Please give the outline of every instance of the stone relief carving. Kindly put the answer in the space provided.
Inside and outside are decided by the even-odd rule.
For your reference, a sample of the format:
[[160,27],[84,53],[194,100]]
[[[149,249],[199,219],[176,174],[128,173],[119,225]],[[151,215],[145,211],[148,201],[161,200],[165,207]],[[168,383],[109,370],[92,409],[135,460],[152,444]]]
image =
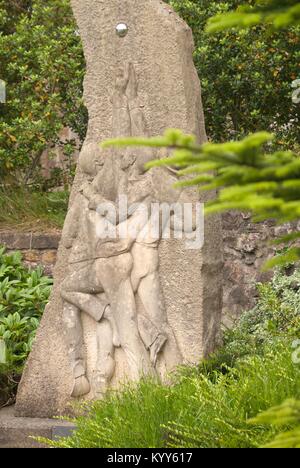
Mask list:
[[[96,143],[85,143],[79,163],[86,180],[69,211],[63,241],[65,248],[70,249],[68,274],[61,287],[61,293],[64,303],[64,319],[66,340],[74,379],[73,398],[89,394],[92,386],[98,396],[104,395],[115,373],[115,350],[120,347],[124,352],[132,379],[137,380],[143,375],[157,376],[157,364],[160,357],[169,371],[182,362],[182,356],[167,318],[159,275],[159,246],[163,228],[156,233],[151,224],[153,220],[149,215],[152,202],[166,202],[166,187],[171,185],[175,176],[164,169],[161,180],[154,171],[144,172],[144,163],[154,156],[149,150],[136,153],[132,150],[123,152],[113,151],[104,157]],[[138,92],[138,82],[134,66],[130,63],[117,72],[114,92],[112,96],[113,112],[113,136],[147,136],[146,120]],[[82,313],[88,314],[95,322],[98,347],[97,364],[93,374],[93,382],[88,381],[82,322]],[[128,205],[136,207],[124,219],[118,209],[120,197],[127,195]],[[99,229],[108,232],[112,225],[118,232],[128,232],[126,239],[118,235],[112,238],[99,236]],[[109,211],[99,212],[98,207],[102,204],[113,206],[116,216],[110,216]],[[178,192],[173,192],[173,199],[177,202]],[[107,183],[112,190],[106,188]]]
[[[218,218],[208,218],[205,227],[205,244],[189,249],[187,239],[197,240],[194,234],[169,242],[164,240],[161,233],[152,236],[152,242],[144,242],[142,226],[148,225],[137,210],[123,216],[118,212],[113,216],[111,209],[101,215],[97,207],[106,200],[118,207],[118,194],[126,194],[132,201],[141,200],[146,190],[145,201],[165,201],[171,205],[181,194],[168,189],[176,175],[168,169],[143,173],[143,161],[165,155],[134,148],[101,152],[98,143],[105,138],[134,135],[159,135],[167,127],[181,128],[185,133],[194,133],[201,145],[206,139],[199,79],[192,58],[193,41],[191,31],[167,4],[159,0],[109,0],[70,0],[84,48],[87,67],[84,86],[84,98],[89,114],[89,125],[71,195],[70,212],[66,220],[54,275],[54,287],[19,387],[15,411],[18,416],[45,418],[68,414],[71,392],[75,399],[85,394],[88,399],[101,397],[108,387],[117,388],[141,373],[159,375],[163,380],[173,361],[196,363],[214,349],[220,326],[222,265],[222,253],[220,223]],[[93,234],[97,225],[102,223],[106,230],[112,225],[117,229],[135,222],[140,223],[139,236],[119,239],[100,239]],[[193,205],[202,199],[196,191],[186,190],[186,201]],[[114,30],[122,22],[127,25],[127,36],[119,36]]]

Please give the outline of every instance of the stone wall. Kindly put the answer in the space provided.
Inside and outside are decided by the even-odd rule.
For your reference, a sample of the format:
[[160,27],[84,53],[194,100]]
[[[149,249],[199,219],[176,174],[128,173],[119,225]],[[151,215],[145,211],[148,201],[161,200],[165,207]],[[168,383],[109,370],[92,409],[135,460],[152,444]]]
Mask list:
[[[272,272],[262,273],[261,267],[265,260],[274,254],[275,249],[267,240],[281,233],[282,228],[277,228],[273,222],[257,224],[252,224],[248,215],[244,213],[227,213],[223,217],[224,259],[224,321],[227,325],[244,310],[250,309],[254,305],[257,294],[256,283],[269,280]],[[28,233],[0,232],[0,244],[6,245],[8,251],[21,250],[25,264],[32,267],[42,265],[47,275],[52,275],[55,263],[60,236],[60,231],[54,231],[44,234]],[[283,231],[289,231],[289,227]]]
[[269,239],[273,237],[275,228],[271,223],[254,224],[250,222],[250,218],[247,214],[239,213],[226,213],[223,217],[224,260],[223,284],[224,286],[223,303],[223,310],[224,322],[229,325],[242,311],[250,309],[254,306],[257,295],[256,283],[269,280],[272,274],[271,272],[263,273],[261,268],[266,259],[272,255],[274,251],[270,244]]
[[259,282],[265,282],[270,280],[272,276],[272,271],[263,272],[262,267],[267,260],[275,255],[278,248],[271,240],[292,232],[296,229],[300,230],[300,224],[288,224],[284,226],[277,226],[274,222],[270,221],[262,223],[254,224],[250,222],[250,215],[243,213],[228,213],[223,216],[224,261],[223,286],[224,284],[223,313],[223,322],[228,325],[244,311],[253,307],[257,298],[258,291],[255,285]]
[[53,231],[49,233],[38,234],[36,233],[21,233],[9,231],[0,231],[0,245],[6,246],[8,252],[21,251],[24,261],[26,265],[34,268],[41,265],[44,269],[46,275],[52,276],[54,266],[56,262],[57,250],[61,235],[60,231]]

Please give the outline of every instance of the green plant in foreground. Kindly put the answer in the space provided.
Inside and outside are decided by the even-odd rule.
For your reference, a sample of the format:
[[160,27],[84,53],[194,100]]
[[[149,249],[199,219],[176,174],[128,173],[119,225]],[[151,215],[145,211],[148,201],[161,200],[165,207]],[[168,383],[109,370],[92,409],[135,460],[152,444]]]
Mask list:
[[75,419],[77,430],[72,437],[55,441],[42,441],[56,447],[83,448],[123,448],[207,447],[212,448],[229,447],[236,448],[257,447],[272,440],[281,430],[275,426],[249,425],[248,420],[271,407],[279,405],[288,398],[300,398],[300,367],[292,363],[290,343],[284,340],[266,348],[262,356],[251,356],[240,361],[236,367],[228,370],[227,374],[216,373],[215,380],[205,374],[179,375],[171,386],[164,386],[152,381],[143,381],[136,385],[127,386],[120,392],[111,392],[105,400],[86,405],[81,416]]
[[219,15],[210,20],[207,26],[207,31],[210,32],[222,31],[222,30],[234,27],[239,28],[247,28],[258,24],[265,23],[271,24],[276,28],[284,28],[300,22],[300,2],[297,0],[255,0],[252,6],[245,3],[238,8],[235,12]]
[[22,265],[21,253],[6,254],[4,248],[0,248],[0,405],[8,402],[13,402],[19,378],[22,372],[24,364],[31,349],[39,322],[49,298],[52,285],[52,280],[44,276],[41,269],[31,271]]
[[300,448],[300,400],[291,399],[286,401],[279,406],[270,409],[249,421],[250,423],[255,424],[284,427],[288,428],[290,429],[277,435],[273,441],[265,445],[265,448]]

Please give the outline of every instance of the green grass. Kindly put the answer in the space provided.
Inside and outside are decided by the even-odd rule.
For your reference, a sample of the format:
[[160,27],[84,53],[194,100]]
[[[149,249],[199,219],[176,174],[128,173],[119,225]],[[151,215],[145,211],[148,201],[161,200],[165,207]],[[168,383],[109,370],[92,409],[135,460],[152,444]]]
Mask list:
[[122,392],[111,393],[105,401],[99,401],[86,408],[88,412],[77,418],[75,422],[78,428],[76,433],[70,438],[54,443],[54,446],[76,448],[145,448],[183,447],[236,448],[258,447],[273,439],[276,434],[280,432],[280,428],[259,425],[255,426],[248,424],[248,419],[269,408],[280,404],[288,398],[300,398],[300,366],[292,363],[290,343],[283,340],[265,350],[264,356],[252,356],[239,362],[236,368],[229,369],[227,374],[218,373],[213,380],[209,374],[192,373],[178,377],[174,385],[166,387],[151,381],[143,381],[136,386],[125,387]]
[[35,231],[56,228],[60,229],[63,225],[67,210],[69,193],[65,192],[53,192],[49,193],[39,192],[35,192],[23,189],[0,189],[0,229],[6,229],[31,230]]

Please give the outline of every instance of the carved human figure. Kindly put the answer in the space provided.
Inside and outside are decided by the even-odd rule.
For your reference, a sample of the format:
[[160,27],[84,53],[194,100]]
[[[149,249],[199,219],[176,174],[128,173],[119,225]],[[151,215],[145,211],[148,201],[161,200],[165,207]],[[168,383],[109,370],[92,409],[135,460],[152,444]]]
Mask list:
[[138,93],[138,82],[135,69],[133,64],[129,62],[129,78],[127,88],[127,94],[129,105],[131,124],[131,136],[135,137],[148,136],[148,133],[146,121],[144,113],[144,106],[140,100]]
[[[107,234],[105,223],[110,222],[112,226],[120,230],[127,219],[122,219],[118,211],[118,201],[115,202],[104,200],[101,194],[102,180],[102,176],[106,171],[104,166],[103,170],[95,179],[91,187],[93,194],[87,192],[86,195],[90,201],[88,210],[96,212],[99,217],[98,207],[110,205],[113,207],[113,211],[117,216],[108,222],[106,212],[102,218],[103,226],[102,232],[106,232],[104,239],[99,235],[101,228],[99,224],[97,233],[98,237],[98,241],[94,254],[95,259],[94,264],[97,271],[97,275],[103,285],[110,304],[113,316],[118,328],[118,336],[120,341],[120,345],[125,353],[129,367],[131,378],[137,380],[143,375],[149,375],[156,376],[148,354],[141,340],[138,328],[138,324],[136,303],[134,293],[131,282],[131,275],[133,267],[133,260],[131,252],[131,248],[135,239],[130,237],[123,238],[117,234],[111,238]],[[123,195],[127,178],[125,173],[120,171],[118,175],[119,179],[119,193]],[[106,159],[108,165],[111,159]]]
[[118,68],[116,75],[115,88],[112,96],[113,112],[113,137],[136,136],[147,136],[147,127],[144,114],[144,107],[140,101],[138,93],[138,82],[135,69],[132,63],[127,63],[124,68]]
[[[145,172],[138,159],[131,170],[128,180],[128,197],[129,203],[138,203],[142,201],[141,208],[136,210],[130,221],[136,229],[136,237],[131,250],[134,265],[131,275],[131,281],[134,292],[139,298],[143,306],[144,312],[138,315],[139,330],[144,343],[150,354],[151,362],[155,367],[160,353],[164,350],[164,359],[167,369],[171,370],[182,363],[182,357],[173,331],[168,322],[159,274],[159,243],[166,224],[170,222],[169,217],[162,216],[159,211],[156,217],[151,216],[151,204],[164,202],[165,189],[159,190],[154,182],[156,176],[153,171]],[[166,187],[174,182],[165,171],[164,183]],[[178,200],[178,194],[175,194],[174,201]],[[129,233],[132,228],[129,226]]]
[[[167,369],[171,370],[183,361],[173,331],[168,323],[159,276],[159,256],[158,249],[161,236],[166,224],[170,221],[167,217],[163,217],[164,226],[154,226],[161,219],[151,218],[151,206],[153,202],[163,201],[166,190],[163,186],[171,185],[174,181],[166,171],[163,183],[154,184],[156,178],[152,171],[145,173],[144,166],[138,158],[131,167],[131,157],[128,164],[123,160],[123,166],[129,170],[129,174],[123,173],[124,177],[120,179],[120,195],[127,194],[127,200],[130,211],[127,217],[123,218],[119,212],[116,217],[118,219],[115,240],[111,241],[120,251],[122,246],[131,252],[133,265],[130,277],[133,290],[142,302],[144,311],[137,314],[139,332],[144,344],[150,355],[151,364],[155,367],[160,353],[164,348],[164,356]],[[118,324],[121,347],[123,341],[121,336],[122,330],[126,331],[128,324],[128,319],[125,314],[114,316]],[[93,200],[93,207],[95,211],[101,205],[102,199],[97,195],[98,189],[95,188],[95,196]],[[175,202],[178,198],[178,191],[171,191]],[[118,211],[115,203],[113,212]],[[101,178],[92,184],[100,183]]]
[[[100,366],[106,368],[106,376],[102,379],[108,381],[114,370],[114,347],[118,345],[117,328],[111,313],[110,307],[101,284],[94,273],[92,239],[90,239],[91,225],[93,221],[88,215],[88,200],[83,194],[84,188],[77,195],[68,213],[62,240],[63,244],[67,249],[71,249],[68,274],[62,285],[61,294],[64,301],[63,313],[69,356],[74,378],[74,386],[72,392],[73,398],[89,393],[90,385],[86,375],[86,364],[83,339],[82,319],[81,315],[83,311],[91,316],[97,323],[104,319],[110,323],[106,330],[112,330],[101,337],[98,331],[98,342],[101,341],[101,352],[105,358]],[[97,159],[98,149],[95,145],[89,144],[81,151],[80,164],[82,170],[91,182],[98,169]],[[84,191],[88,190],[89,182],[87,183]]]
[[[102,185],[101,175],[106,173],[105,166],[99,177],[96,178],[93,184],[89,182],[82,187],[68,214],[69,218],[66,223],[69,228],[64,231],[63,242],[66,248],[71,248],[70,260],[71,271],[63,283],[61,293],[65,302],[64,309],[65,322],[67,326],[67,336],[75,383],[72,395],[76,397],[88,393],[90,388],[86,373],[86,367],[83,355],[83,333],[81,321],[81,312],[85,312],[97,322],[106,319],[110,324],[111,332],[102,337],[98,338],[98,361],[96,378],[103,388],[103,391],[98,389],[98,393],[104,393],[114,373],[114,348],[121,345],[126,355],[132,379],[138,380],[143,374],[153,374],[150,360],[141,342],[138,330],[135,299],[131,284],[130,277],[133,265],[132,256],[130,252],[130,239],[126,239],[119,242],[99,237],[99,232],[106,230],[108,220],[96,211],[97,205],[108,202],[99,192]],[[107,164],[113,164],[113,159],[107,159]],[[98,329],[106,329],[103,325]]]
[[128,63],[124,68],[120,68],[117,70],[116,77],[115,86],[111,101],[113,105],[113,127],[112,132],[113,136],[117,138],[120,137],[131,136],[131,121],[130,114],[129,103],[127,95],[127,90],[130,77],[130,66]]

